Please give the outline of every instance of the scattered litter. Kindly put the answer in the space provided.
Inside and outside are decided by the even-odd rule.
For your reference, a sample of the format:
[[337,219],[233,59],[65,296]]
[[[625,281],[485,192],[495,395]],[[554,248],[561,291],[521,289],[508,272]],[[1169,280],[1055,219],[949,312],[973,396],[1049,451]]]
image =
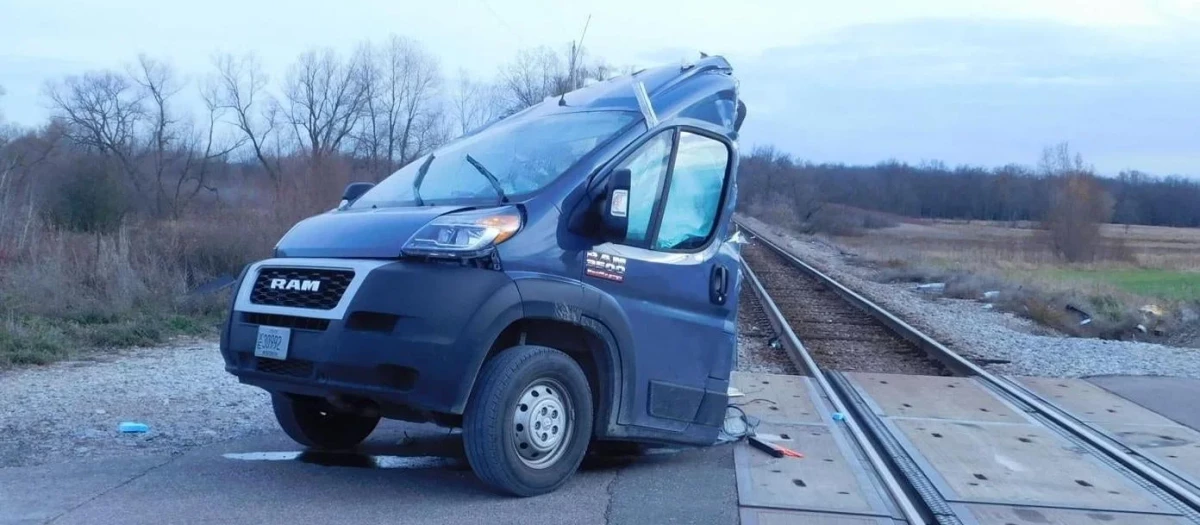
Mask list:
[[727,396],[731,398],[736,397],[743,397],[745,394],[736,388],[731,386],[727,388]]
[[985,304],[983,307],[984,310],[990,310],[994,309],[994,305],[989,303],[990,304]]
[[96,409],[95,412],[95,414],[100,415],[102,415],[106,414],[106,410],[102,409]]
[[1081,318],[1079,325],[1086,325],[1092,322],[1092,315],[1076,306],[1071,304],[1067,304],[1064,309],[1078,314]]
[[843,421],[846,419],[844,413],[838,412],[836,412],[832,414],[832,419],[835,421]]
[[790,457],[800,459],[804,457],[801,453],[795,451],[788,448],[771,443],[755,436],[751,436],[747,439],[752,446],[776,458]]
[[725,443],[730,443],[738,441],[748,436],[753,435],[760,421],[752,416],[747,415],[741,407],[732,404],[727,406],[726,416],[721,429],[718,435],[718,442]]
[[1136,329],[1142,333],[1147,333],[1148,330],[1147,330],[1146,326],[1142,324],[1138,324],[1137,326],[1136,324]]
[[926,283],[924,284],[920,284],[916,286],[917,290],[929,292],[943,292],[947,284],[943,283]]
[[983,299],[994,299],[1000,296],[1000,291],[987,291],[983,293]]
[[1145,305],[1138,310],[1144,314],[1152,315],[1156,317],[1162,317],[1165,315],[1165,311],[1160,306],[1156,305]]
[[118,430],[123,433],[145,433],[149,431],[149,426],[143,423],[133,422],[121,422],[118,426]]

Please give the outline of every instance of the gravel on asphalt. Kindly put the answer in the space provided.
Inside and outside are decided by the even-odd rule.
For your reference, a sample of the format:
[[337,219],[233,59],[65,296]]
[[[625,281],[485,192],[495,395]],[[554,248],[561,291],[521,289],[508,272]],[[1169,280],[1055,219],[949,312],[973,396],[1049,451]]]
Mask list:
[[[0,467],[25,466],[82,459],[142,454],[151,455],[181,453],[189,448],[277,430],[268,394],[261,389],[243,385],[226,372],[216,341],[200,340],[180,340],[166,346],[103,354],[95,359],[0,371]],[[750,292],[745,289],[740,302],[739,369],[757,372],[796,373],[782,350],[770,347],[770,328],[755,324],[753,313],[746,314]],[[146,434],[122,434],[117,430],[120,422],[138,422],[150,426]]]
[[850,259],[826,241],[794,235],[750,217],[739,216],[738,220],[855,291],[862,294],[955,351],[980,363],[1003,362],[984,365],[988,370],[1003,374],[1061,377],[1079,377],[1099,375],[1155,375],[1200,378],[1200,350],[1137,342],[1074,338],[1058,335],[1046,335],[1047,330],[1030,321],[1011,314],[987,310],[982,302],[945,298],[916,291],[912,285],[879,283],[871,280],[873,269],[855,265]]
[[[109,354],[92,361],[63,362],[47,366],[19,368],[0,373],[0,467],[33,465],[82,458],[93,458],[134,453],[157,454],[181,452],[188,448],[277,429],[267,393],[240,383],[226,371],[216,342],[189,339],[165,346]],[[149,432],[142,434],[121,434],[117,428],[122,421],[148,424]]]

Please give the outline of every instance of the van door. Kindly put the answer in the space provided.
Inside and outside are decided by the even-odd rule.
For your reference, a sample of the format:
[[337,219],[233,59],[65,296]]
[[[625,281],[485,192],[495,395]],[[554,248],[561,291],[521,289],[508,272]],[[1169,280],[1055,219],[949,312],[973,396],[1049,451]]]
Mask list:
[[733,205],[734,148],[722,136],[691,128],[671,128],[652,136],[614,168],[631,170],[627,237],[621,242],[603,243],[587,253],[585,282],[612,296],[629,318],[634,348],[623,351],[623,359],[633,359],[632,367],[626,367],[626,384],[618,423],[680,433],[679,442],[712,443],[725,414],[729,376],[736,351],[735,325],[737,308],[738,264],[737,246],[726,243]]

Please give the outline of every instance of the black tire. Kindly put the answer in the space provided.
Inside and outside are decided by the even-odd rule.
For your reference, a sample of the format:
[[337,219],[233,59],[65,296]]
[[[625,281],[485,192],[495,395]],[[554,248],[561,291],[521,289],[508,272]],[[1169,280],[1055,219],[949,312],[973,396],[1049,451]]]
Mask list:
[[[468,461],[479,478],[496,491],[518,496],[534,496],[556,490],[577,470],[587,450],[592,433],[593,417],[591,393],[586,376],[578,364],[563,352],[551,348],[535,346],[517,346],[500,352],[483,365],[464,414],[463,436]],[[552,409],[528,426],[547,424],[557,434],[561,422],[567,422],[557,446],[545,441],[549,434],[542,432],[542,442],[530,444],[522,437],[520,421],[533,421],[547,405]],[[561,406],[564,419],[554,419],[553,406]],[[541,459],[537,456],[539,446],[553,447]]]
[[367,438],[377,425],[380,418],[334,411],[314,399],[296,398],[281,394],[272,394],[274,412],[279,424],[286,434],[299,444],[315,449],[340,450],[353,448]]

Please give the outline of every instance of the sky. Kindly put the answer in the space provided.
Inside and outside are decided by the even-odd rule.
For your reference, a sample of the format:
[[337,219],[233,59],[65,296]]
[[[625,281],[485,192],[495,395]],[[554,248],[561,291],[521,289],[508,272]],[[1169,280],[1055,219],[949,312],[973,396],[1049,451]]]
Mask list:
[[734,66],[749,113],[743,132],[743,149],[769,143],[799,158],[819,162],[873,163],[891,159],[912,162],[940,160],[950,165],[1035,164],[1043,147],[1065,141],[1104,174],[1128,169],[1200,177],[1200,31],[1200,0],[858,0],[843,2],[796,0],[655,2],[619,0],[454,0],[435,2],[380,0],[329,0],[168,2],[131,0],[0,0],[0,114],[8,121],[34,126],[49,115],[41,90],[45,82],[92,69],[123,67],[141,53],[170,60],[181,72],[197,80],[211,71],[214,52],[257,53],[275,82],[283,78],[287,65],[306,49],[329,46],[346,53],[365,38],[379,42],[394,33],[420,41],[439,58],[447,78],[461,71],[486,79],[521,49],[541,45],[560,46],[578,37],[590,15],[584,47],[613,64],[643,66],[674,62],[702,51],[726,56]]

